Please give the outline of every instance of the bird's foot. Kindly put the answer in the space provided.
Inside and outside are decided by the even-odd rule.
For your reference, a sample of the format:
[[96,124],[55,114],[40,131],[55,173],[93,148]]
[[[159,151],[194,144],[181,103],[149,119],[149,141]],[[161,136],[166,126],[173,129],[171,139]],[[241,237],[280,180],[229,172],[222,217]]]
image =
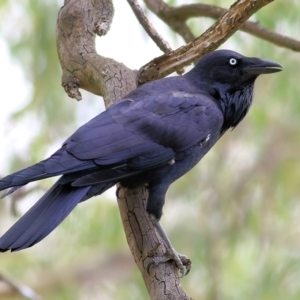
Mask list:
[[168,261],[171,260],[175,261],[176,266],[179,270],[181,277],[185,276],[190,272],[192,264],[191,260],[189,259],[184,255],[180,254],[176,252],[166,234],[158,221],[155,216],[150,214],[150,217],[151,221],[157,232],[160,236],[162,240],[166,250],[165,254],[158,256],[152,255],[152,252],[151,254],[152,258],[147,265],[147,270],[149,274],[149,271],[152,266],[156,266],[160,264]]
[[159,265],[161,263],[168,262],[166,261],[173,260],[175,263],[177,268],[178,268],[181,275],[180,277],[184,277],[185,276],[190,272],[192,264],[191,260],[189,259],[184,255],[177,253],[174,248],[170,247],[172,248],[167,248],[166,253],[160,256],[156,256],[154,257],[148,262],[147,267],[147,272],[149,273],[151,267]]

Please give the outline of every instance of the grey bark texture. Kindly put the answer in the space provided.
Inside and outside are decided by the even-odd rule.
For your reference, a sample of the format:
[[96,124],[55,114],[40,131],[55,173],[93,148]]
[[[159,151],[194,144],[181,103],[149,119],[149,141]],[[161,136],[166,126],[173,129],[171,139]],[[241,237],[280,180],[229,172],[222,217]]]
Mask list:
[[[112,59],[97,54],[95,48],[95,36],[106,34],[112,21],[114,8],[111,0],[66,0],[59,13],[57,23],[57,45],[59,57],[63,73],[62,78],[62,84],[69,96],[78,100],[82,99],[79,88],[103,97],[107,107],[116,102],[140,84],[155,79],[163,77],[191,63],[206,53],[215,49],[234,33],[249,17],[259,9],[274,0],[241,0],[232,5],[231,9],[225,12],[218,21],[201,36],[185,46],[153,60],[137,72]],[[146,269],[147,262],[155,255],[165,253],[164,245],[154,229],[145,208],[147,196],[147,190],[143,187],[133,190],[120,189],[118,204],[128,244],[137,265],[142,275],[151,299],[164,300],[191,299],[182,289],[177,269],[172,262],[164,263],[152,268],[149,275]],[[155,2],[148,0],[148,5]],[[159,11],[160,7],[153,7]]]

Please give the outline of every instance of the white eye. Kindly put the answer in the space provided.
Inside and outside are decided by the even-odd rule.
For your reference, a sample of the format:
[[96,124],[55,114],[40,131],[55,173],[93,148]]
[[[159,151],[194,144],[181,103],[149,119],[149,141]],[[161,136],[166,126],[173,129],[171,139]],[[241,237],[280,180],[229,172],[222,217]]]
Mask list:
[[238,59],[232,58],[229,59],[229,64],[232,66],[236,65],[238,61],[236,60]]

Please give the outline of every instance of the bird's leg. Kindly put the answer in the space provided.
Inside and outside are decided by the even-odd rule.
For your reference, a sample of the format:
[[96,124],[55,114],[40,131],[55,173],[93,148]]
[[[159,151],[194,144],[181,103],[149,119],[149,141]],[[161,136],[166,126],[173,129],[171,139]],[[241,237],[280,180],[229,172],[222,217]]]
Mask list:
[[185,255],[182,255],[176,252],[167,236],[159,222],[159,221],[154,215],[150,214],[150,218],[155,229],[162,239],[164,243],[166,250],[165,254],[158,256],[153,257],[149,262],[147,266],[147,268],[148,274],[150,269],[153,266],[157,266],[158,264],[166,262],[170,260],[174,260],[176,265],[180,272],[182,278],[183,277],[185,276],[190,272],[191,268],[191,260],[186,257]]

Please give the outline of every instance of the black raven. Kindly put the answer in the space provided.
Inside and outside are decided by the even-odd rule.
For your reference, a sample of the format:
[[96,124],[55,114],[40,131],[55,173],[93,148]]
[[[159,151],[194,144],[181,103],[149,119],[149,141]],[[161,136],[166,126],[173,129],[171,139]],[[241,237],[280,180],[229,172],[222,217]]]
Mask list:
[[247,113],[252,102],[254,83],[258,75],[282,71],[282,66],[276,62],[244,56],[230,50],[218,50],[203,56],[194,68],[185,75],[161,79],[143,85],[130,93],[117,104],[112,106],[81,127],[63,143],[62,147],[50,157],[34,165],[0,179],[0,190],[10,188],[2,197],[7,195],[30,182],[58,175],[62,175],[58,180],[27,213],[0,238],[0,251],[16,251],[30,247],[39,242],[61,223],[77,204],[103,192],[119,182],[123,187],[132,188],[147,184],[149,192],[147,210],[155,227],[165,241],[168,251],[167,258],[154,258],[150,265],[156,264],[173,258],[182,274],[184,274],[183,257],[175,252],[159,224],[165,200],[165,196],[170,184],[194,167],[228,129],[236,127]]

